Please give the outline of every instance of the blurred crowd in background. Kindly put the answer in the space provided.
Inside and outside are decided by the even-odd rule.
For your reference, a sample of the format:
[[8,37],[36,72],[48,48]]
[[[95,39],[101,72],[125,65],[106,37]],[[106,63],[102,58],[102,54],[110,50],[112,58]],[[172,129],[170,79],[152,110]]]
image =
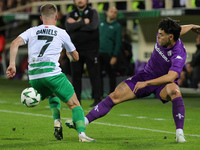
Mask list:
[[[131,43],[133,42],[131,36],[131,32],[122,26],[123,28],[122,37],[123,45],[119,54],[119,60],[115,67],[116,67],[116,76],[130,76],[136,73],[143,68],[146,62],[141,62],[138,60],[133,60],[133,56]],[[185,87],[200,88],[200,49],[200,35],[197,35],[197,51],[193,56],[192,61],[187,63],[183,71],[179,80],[179,84],[181,87]],[[45,1],[47,0],[0,0],[0,12],[19,7],[33,2]],[[0,17],[0,63],[3,57],[2,52],[4,51],[6,43],[6,38],[10,38],[8,33],[4,30],[5,23],[1,15]],[[66,56],[61,55],[61,59],[60,60],[62,68],[63,66],[63,71],[67,74],[71,74],[69,67],[69,62]],[[165,0],[153,0],[152,5],[153,9],[160,9],[165,8]],[[145,1],[133,1],[133,10],[145,9]],[[187,0],[173,0],[173,8],[178,8],[186,6]],[[59,13],[58,26],[64,29],[65,17],[60,10]],[[21,63],[20,68],[22,74],[26,73],[27,63],[27,59],[24,59]],[[117,2],[115,7],[119,10],[126,10],[126,2]],[[108,3],[100,3],[98,11],[103,11],[108,9],[109,5]],[[200,0],[192,0],[192,7],[200,7]],[[31,12],[31,8],[27,8],[22,11],[25,12]],[[68,11],[72,10],[73,5],[67,7],[70,9]],[[5,72],[5,64],[2,64],[1,69],[2,71],[2,65]],[[16,23],[15,21],[11,23]],[[87,70],[85,74],[87,75]],[[63,1],[65,0],[60,0]]]
[[[0,0],[0,12],[3,11],[14,8],[21,6],[22,6],[29,3],[35,2],[48,1],[46,0]],[[165,8],[165,0],[153,0],[152,3],[153,10],[154,9]],[[145,9],[145,0],[138,0],[133,2],[133,8],[134,10],[141,9]],[[173,0],[173,8],[180,7],[185,7],[187,2],[187,0]],[[116,8],[119,10],[125,10],[126,8],[126,2],[117,2],[116,4]],[[192,6],[195,7],[199,7],[200,5],[200,0],[193,0],[192,2]],[[102,9],[102,4],[104,4],[103,7],[104,10],[107,10],[108,8],[108,2],[106,3],[100,3],[101,6],[100,6]],[[23,10],[26,12],[30,12],[31,10],[31,8]],[[61,1],[66,1],[64,0],[58,0]],[[47,0],[50,1],[54,1],[52,0]]]

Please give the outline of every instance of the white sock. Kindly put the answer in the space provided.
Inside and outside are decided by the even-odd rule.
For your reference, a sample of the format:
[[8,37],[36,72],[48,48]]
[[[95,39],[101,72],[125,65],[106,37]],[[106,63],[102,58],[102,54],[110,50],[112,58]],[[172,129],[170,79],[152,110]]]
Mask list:
[[86,127],[89,123],[88,119],[87,118],[86,116],[85,119],[85,125]]
[[183,129],[177,129],[176,132],[176,136],[180,134],[183,134]]
[[79,132],[78,136],[79,134],[79,138],[81,136],[86,136],[85,132]]
[[55,125],[58,121],[60,123],[61,122],[60,119],[55,119],[54,122]]

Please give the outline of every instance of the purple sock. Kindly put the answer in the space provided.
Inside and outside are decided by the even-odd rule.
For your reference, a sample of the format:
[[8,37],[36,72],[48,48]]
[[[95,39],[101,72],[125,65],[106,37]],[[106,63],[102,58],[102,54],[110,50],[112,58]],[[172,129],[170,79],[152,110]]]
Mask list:
[[92,121],[104,116],[111,110],[114,105],[115,107],[115,105],[109,96],[108,96],[104,99],[106,100],[104,100],[95,106],[86,116],[89,122],[93,122]]
[[172,107],[174,122],[175,120],[176,129],[183,129],[184,123],[185,113],[185,109],[182,97],[178,97],[172,100]]

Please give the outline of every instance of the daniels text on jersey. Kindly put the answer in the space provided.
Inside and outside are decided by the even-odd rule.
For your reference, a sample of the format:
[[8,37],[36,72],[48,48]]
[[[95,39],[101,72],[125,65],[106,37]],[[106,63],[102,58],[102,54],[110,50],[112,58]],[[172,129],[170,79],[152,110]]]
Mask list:
[[48,29],[40,29],[42,30],[38,30],[36,33],[36,35],[41,34],[45,34],[57,36],[57,31],[56,30]]

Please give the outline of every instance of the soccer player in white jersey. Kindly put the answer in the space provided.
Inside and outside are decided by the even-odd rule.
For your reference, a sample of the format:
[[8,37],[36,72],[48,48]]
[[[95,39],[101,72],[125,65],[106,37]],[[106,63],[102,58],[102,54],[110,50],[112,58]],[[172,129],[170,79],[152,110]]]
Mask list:
[[54,121],[54,135],[57,140],[63,140],[62,125],[60,118],[60,110],[61,106],[60,104],[60,100],[67,104],[72,111],[72,118],[76,125],[80,143],[81,142],[90,142],[95,140],[90,138],[86,136],[85,131],[84,114],[76,95],[73,87],[65,75],[61,72],[61,68],[59,66],[59,61],[60,53],[64,46],[67,52],[69,58],[73,61],[79,61],[79,55],[71,41],[69,36],[66,31],[55,26],[58,17],[57,12],[57,7],[53,4],[49,3],[44,5],[40,9],[41,15],[42,25],[35,27],[33,27],[20,34],[11,44],[10,51],[10,63],[7,69],[7,76],[11,78],[16,74],[16,66],[15,61],[19,46],[26,44],[28,44],[28,59],[29,67],[28,65],[29,75],[29,81],[32,87],[36,89],[41,95],[42,100],[49,97],[49,103],[52,113]]

